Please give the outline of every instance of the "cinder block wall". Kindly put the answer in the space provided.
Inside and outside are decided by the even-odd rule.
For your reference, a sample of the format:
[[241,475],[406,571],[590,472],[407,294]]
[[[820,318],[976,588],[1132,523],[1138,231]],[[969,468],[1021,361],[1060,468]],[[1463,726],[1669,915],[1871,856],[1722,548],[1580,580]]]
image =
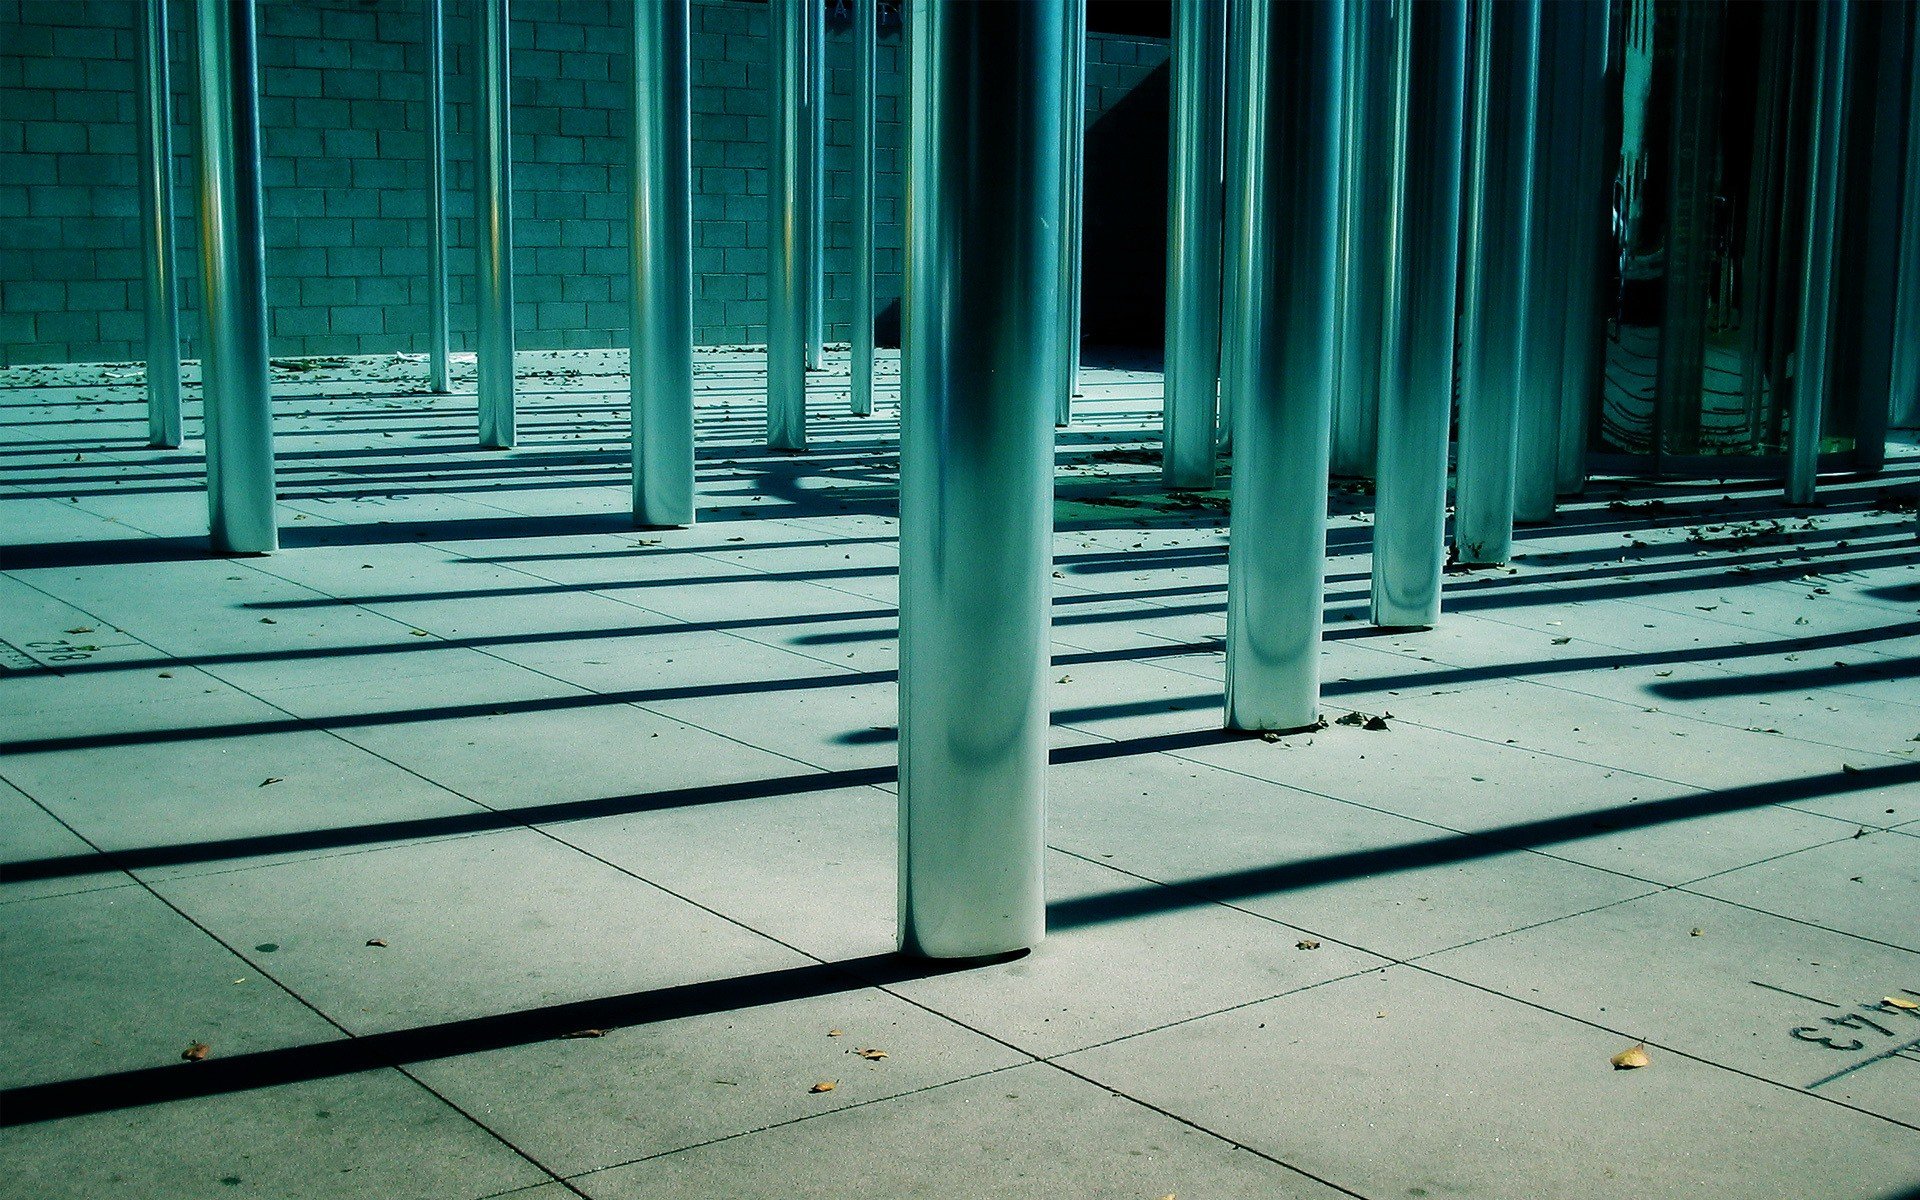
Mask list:
[[[424,3],[419,0],[261,0],[259,19],[271,353],[282,356],[422,351],[427,333]],[[135,0],[0,0],[0,366],[40,362],[134,360],[142,355],[141,266],[137,220]],[[512,0],[516,324],[525,348],[609,347],[626,343],[628,0]],[[750,0],[694,0],[692,29],[695,335],[705,345],[764,341],[769,83],[766,4]],[[468,5],[447,2],[450,319],[456,348],[471,346],[473,49]],[[851,46],[845,22],[829,19],[828,338],[845,341],[851,285]],[[900,293],[904,132],[902,31],[891,24],[882,30],[878,86],[877,302],[884,310]],[[172,3],[176,184],[186,358],[198,355],[194,166],[197,69],[188,4]],[[1089,42],[1088,121],[1097,120],[1167,58],[1164,40],[1095,34]]]

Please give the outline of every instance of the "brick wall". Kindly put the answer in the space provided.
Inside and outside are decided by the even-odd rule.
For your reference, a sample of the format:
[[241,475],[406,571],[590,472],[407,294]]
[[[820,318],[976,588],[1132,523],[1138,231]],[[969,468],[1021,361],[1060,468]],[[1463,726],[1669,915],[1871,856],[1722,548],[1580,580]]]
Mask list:
[[[259,21],[271,351],[278,356],[421,350],[426,340],[424,24],[422,0],[262,0]],[[0,0],[0,363],[131,360],[141,355],[134,0]],[[513,0],[516,325],[525,348],[607,347],[626,343],[626,152],[628,0]],[[696,336],[705,345],[764,341],[769,82],[766,4],[739,0],[694,0],[692,29]],[[450,320],[456,349],[471,346],[473,50],[467,5],[447,2]],[[828,338],[845,340],[851,265],[851,46],[844,22],[829,21]],[[903,61],[898,28],[886,28],[879,49],[876,297],[882,309],[898,298],[902,240]],[[176,171],[186,357],[198,354],[194,171],[195,57],[187,3],[172,4]],[[1111,109],[1167,58],[1165,41],[1095,33],[1089,42],[1088,120]]]

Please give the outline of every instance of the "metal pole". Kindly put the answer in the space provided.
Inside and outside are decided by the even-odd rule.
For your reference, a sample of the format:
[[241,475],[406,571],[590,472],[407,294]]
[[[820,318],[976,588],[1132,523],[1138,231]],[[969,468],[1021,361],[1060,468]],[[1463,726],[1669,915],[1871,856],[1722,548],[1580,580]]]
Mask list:
[[1515,438],[1529,332],[1527,293],[1540,0],[1476,0],[1474,46],[1475,97],[1471,121],[1473,171],[1467,183],[1465,225],[1466,253],[1456,476],[1455,558],[1465,564],[1501,564],[1510,558],[1514,512]]
[[630,392],[633,468],[633,512],[637,526],[689,526],[695,521],[691,280],[691,204],[688,0],[638,0],[634,5],[631,213],[631,311]]
[[1522,388],[1516,419],[1514,518],[1521,523],[1549,522],[1555,514],[1559,460],[1561,393],[1564,382],[1565,327],[1570,294],[1567,283],[1568,221],[1572,215],[1570,169],[1576,165],[1579,136],[1575,91],[1579,64],[1569,59],[1569,41],[1575,20],[1574,3],[1543,2],[1538,25],[1534,168],[1528,247],[1530,269],[1525,307],[1530,332],[1524,344]]
[[[1247,204],[1245,185],[1252,177],[1244,165],[1247,146],[1243,106],[1228,102],[1225,115],[1223,231],[1238,229],[1244,223]],[[1244,408],[1245,350],[1222,339],[1220,351],[1216,449],[1217,456],[1231,452],[1237,414]],[[1221,330],[1235,327],[1246,302],[1247,273],[1242,267],[1239,238],[1223,234],[1221,249]],[[1225,69],[1228,95],[1236,95],[1249,68],[1245,34],[1252,0],[1228,0]]]
[[827,235],[824,198],[826,187],[825,51],[824,22],[820,9],[821,0],[811,0],[805,44],[805,87],[807,158],[806,202],[809,210],[809,235],[805,244],[807,259],[807,283],[806,368],[815,371],[824,370],[824,346],[826,277],[825,246]]
[[1386,2],[1355,4],[1346,45],[1347,62],[1342,205],[1343,239],[1340,291],[1340,337],[1331,456],[1332,473],[1347,476],[1370,476],[1375,474],[1380,371],[1383,349],[1383,279],[1388,258],[1391,224],[1387,207],[1391,192],[1392,136],[1395,103],[1393,65],[1393,8]]
[[1087,0],[1060,0],[1065,10],[1066,27],[1065,66],[1065,99],[1058,112],[1063,126],[1059,138],[1065,155],[1059,218],[1064,242],[1060,263],[1061,340],[1058,349],[1058,393],[1055,423],[1064,427],[1072,422],[1073,398],[1079,391],[1081,339],[1081,292],[1084,213],[1085,65],[1087,35]]
[[808,172],[805,60],[809,22],[817,18],[814,0],[771,0],[770,28],[774,78],[771,127],[773,152],[768,201],[770,266],[767,333],[768,445],[775,450],[804,450],[806,445],[807,283],[808,247],[812,241]]
[[167,18],[168,6],[165,0],[149,0],[140,7],[140,195],[143,244],[145,335],[145,368],[150,444],[158,448],[178,448],[182,442],[178,291],[176,263],[170,65]]
[[1400,95],[1393,210],[1398,221],[1386,308],[1387,341],[1382,373],[1372,579],[1372,621],[1387,627],[1426,627],[1438,621],[1442,580],[1449,420],[1451,410],[1467,19],[1466,0],[1396,0],[1396,87]]
[[1216,426],[1220,348],[1226,0],[1175,0],[1172,44],[1170,158],[1163,426],[1163,476],[1170,488],[1209,489],[1214,486]]
[[1898,285],[1893,343],[1891,423],[1898,427],[1920,426],[1920,20],[1909,22],[1908,99],[1902,219],[1897,256]]
[[449,360],[448,278],[445,255],[446,194],[444,0],[426,0],[426,16],[428,183],[429,388],[433,393],[449,392]]
[[508,0],[477,0],[478,94],[475,112],[477,211],[476,257],[477,293],[477,382],[480,445],[485,448],[510,449],[515,443],[514,346],[515,339],[512,267],[512,209],[510,143],[510,85]]
[[1043,855],[1048,723],[1048,627],[1054,403],[1058,387],[1062,107],[1070,98],[1062,62],[1071,36],[1060,4],[915,0],[911,11],[909,215],[901,489],[900,941],[904,950],[936,958],[996,955],[1034,945],[1044,934]]
[[855,44],[853,149],[854,155],[855,225],[853,240],[854,265],[851,342],[851,411],[857,415],[870,415],[873,410],[874,329],[873,248],[875,196],[874,150],[874,107],[877,43],[877,12],[880,0],[855,0],[853,35]]
[[200,0],[196,11],[200,68],[201,162],[199,196],[205,345],[202,358],[211,541],[216,552],[265,553],[277,550],[271,399],[269,387],[254,0]]
[[1850,25],[1849,4],[1833,3],[1816,6],[1811,131],[1808,159],[1799,324],[1796,331],[1791,398],[1791,422],[1786,500],[1793,505],[1812,505],[1815,499],[1825,399],[1830,369],[1832,295],[1839,235],[1839,195],[1841,188],[1842,141],[1846,127],[1846,70]]
[[1610,239],[1608,224],[1611,202],[1604,136],[1607,130],[1606,83],[1610,42],[1609,5],[1605,0],[1577,0],[1572,54],[1578,136],[1569,183],[1572,190],[1566,233],[1569,242],[1566,276],[1568,295],[1564,316],[1559,413],[1557,417],[1556,493],[1571,496],[1584,490],[1586,457],[1591,408],[1597,403],[1603,365],[1602,238]]
[[1310,728],[1318,716],[1330,426],[1338,336],[1336,284],[1339,260],[1343,46],[1350,6],[1330,3],[1261,4],[1247,6],[1245,73],[1234,86],[1247,146],[1238,163],[1248,176],[1233,183],[1249,198],[1235,229],[1248,297],[1225,334],[1243,362],[1244,406],[1238,414],[1229,543],[1225,724],[1240,731]]

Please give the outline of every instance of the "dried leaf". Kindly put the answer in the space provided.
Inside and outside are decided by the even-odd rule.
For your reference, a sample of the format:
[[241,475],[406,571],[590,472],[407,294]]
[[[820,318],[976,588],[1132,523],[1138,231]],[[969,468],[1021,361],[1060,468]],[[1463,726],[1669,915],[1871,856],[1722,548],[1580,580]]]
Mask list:
[[376,937],[367,940],[365,944],[369,947],[387,947],[389,943],[385,939]]
[[822,1081],[815,1084],[809,1089],[810,1093],[821,1093],[830,1092],[836,1089],[837,1085],[835,1081]]
[[569,1039],[587,1039],[605,1037],[607,1030],[600,1028],[588,1028],[568,1033],[562,1036]]
[[197,1062],[205,1059],[210,1052],[210,1046],[202,1042],[193,1042],[182,1053],[181,1058],[186,1061]]
[[1616,1070],[1630,1070],[1650,1065],[1650,1058],[1645,1049],[1644,1043],[1639,1043],[1612,1056],[1609,1061]]
[[1898,997],[1883,997],[1881,1004],[1908,1011],[1920,1010],[1920,1002]]
[[275,619],[268,617],[260,618],[260,623],[267,624],[278,624]]
[[1357,727],[1364,726],[1369,718],[1364,714],[1356,712],[1349,712],[1335,720],[1337,725]]
[[257,786],[264,787],[284,781],[282,777],[267,777]]
[[1362,725],[1363,729],[1369,731],[1386,731],[1389,727],[1383,716],[1369,716]]
[[1572,640],[1570,636],[1552,638],[1551,644],[1556,645],[1561,645],[1568,644]]
[[860,1048],[855,1051],[861,1058],[872,1061],[889,1058],[887,1051],[876,1048]]
[[1704,930],[1698,927],[1693,927],[1690,932],[1690,937],[1699,937],[1703,936]]
[[828,1030],[827,1036],[831,1038],[836,1038],[844,1036],[844,1032],[837,1028]]
[[1302,939],[1296,943],[1298,949],[1310,951],[1321,948],[1321,941],[1314,939]]

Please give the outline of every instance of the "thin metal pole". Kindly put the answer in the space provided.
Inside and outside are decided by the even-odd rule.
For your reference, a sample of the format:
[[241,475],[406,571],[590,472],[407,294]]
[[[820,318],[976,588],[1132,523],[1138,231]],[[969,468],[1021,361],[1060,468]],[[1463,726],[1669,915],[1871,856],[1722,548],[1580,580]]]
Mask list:
[[1891,423],[1898,427],[1920,426],[1920,18],[1909,22],[1908,95],[1903,204],[1897,257],[1898,287],[1894,320]]
[[1336,360],[1344,36],[1351,6],[1331,3],[1263,4],[1247,6],[1245,74],[1234,86],[1247,148],[1237,163],[1248,177],[1233,184],[1249,198],[1233,230],[1246,276],[1247,300],[1224,335],[1241,356],[1244,388],[1232,480],[1232,525],[1229,538],[1225,724],[1236,730],[1289,730],[1310,727],[1318,717],[1329,441]]
[[1398,222],[1386,306],[1387,342],[1382,373],[1372,579],[1372,621],[1386,627],[1426,627],[1438,621],[1442,577],[1449,424],[1452,396],[1467,19],[1466,0],[1396,0],[1396,86],[1400,96],[1393,209]]
[[820,9],[821,0],[812,0],[805,42],[805,87],[807,158],[806,202],[809,210],[809,236],[806,242],[807,278],[806,369],[817,371],[824,369],[826,270],[825,244],[827,236],[825,213],[827,125],[825,115],[826,85],[824,23]]
[[426,14],[428,193],[429,389],[436,394],[449,392],[449,345],[448,278],[445,254],[446,197],[444,0],[425,0]]
[[1172,110],[1170,140],[1163,434],[1163,476],[1169,488],[1208,489],[1214,486],[1216,427],[1220,346],[1226,0],[1175,0],[1171,74]]
[[1610,182],[1606,167],[1607,112],[1605,87],[1611,36],[1608,0],[1576,0],[1574,45],[1570,54],[1576,86],[1575,101],[1578,134],[1570,180],[1566,274],[1567,298],[1564,316],[1559,413],[1557,417],[1556,494],[1573,496],[1584,490],[1586,456],[1591,410],[1597,402],[1603,364],[1602,258],[1611,208]]
[[[1701,452],[1709,291],[1718,221],[1715,214],[1715,180],[1720,167],[1718,148],[1719,95],[1725,31],[1725,10],[1718,4],[1677,4],[1669,9],[1674,28],[1668,161],[1667,216],[1659,357],[1656,374],[1658,454],[1690,457]],[[1579,10],[1564,8],[1560,63],[1570,92],[1577,92],[1579,77]],[[1567,102],[1561,132],[1571,140],[1577,138],[1578,94]],[[1570,163],[1565,183],[1570,183],[1577,163]]]
[[809,22],[816,19],[814,0],[772,0],[769,7],[773,80],[772,121],[773,157],[769,180],[768,215],[769,286],[767,335],[768,445],[777,450],[804,450],[806,446],[808,247],[812,243],[811,208],[809,203],[805,61]]
[[[1246,186],[1251,177],[1243,162],[1248,151],[1243,106],[1227,102],[1225,117],[1223,231],[1238,229],[1244,223],[1247,205]],[[1237,415],[1245,405],[1245,346],[1236,346],[1223,337],[1220,352],[1216,455],[1231,453]],[[1241,261],[1240,239],[1223,233],[1221,248],[1221,330],[1236,327],[1245,305],[1248,275]],[[1236,96],[1249,69],[1246,32],[1253,0],[1227,0],[1226,93]]]
[[512,197],[511,192],[509,23],[508,0],[477,0],[478,94],[475,112],[477,211],[477,381],[480,445],[485,448],[512,448],[516,437],[514,347],[515,341],[512,265]]
[[1555,514],[1559,456],[1559,425],[1564,374],[1568,290],[1565,259],[1572,242],[1565,232],[1572,213],[1570,172],[1577,162],[1577,63],[1569,60],[1569,42],[1575,19],[1574,3],[1549,0],[1540,9],[1536,82],[1534,175],[1527,250],[1530,266],[1526,309],[1529,333],[1524,345],[1523,384],[1516,419],[1514,518],[1524,524],[1548,522]]
[[1811,131],[1808,159],[1799,324],[1796,331],[1786,500],[1793,505],[1809,505],[1815,502],[1825,398],[1831,366],[1832,303],[1839,238],[1839,194],[1841,189],[1842,141],[1846,127],[1846,70],[1850,25],[1849,5],[1842,3],[1816,5]]
[[1073,399],[1080,389],[1082,247],[1084,231],[1085,64],[1087,36],[1087,0],[1059,0],[1065,9],[1066,29],[1066,97],[1058,113],[1063,126],[1059,138],[1065,156],[1059,217],[1063,240],[1060,268],[1061,338],[1057,353],[1059,380],[1055,422],[1062,427],[1072,423]]
[[1392,135],[1395,102],[1393,64],[1393,8],[1386,2],[1355,4],[1346,45],[1347,62],[1342,203],[1343,241],[1340,285],[1340,337],[1330,471],[1342,476],[1370,476],[1375,474],[1380,371],[1383,352],[1383,282],[1389,254]]
[[878,0],[855,0],[853,34],[855,44],[853,149],[854,157],[855,227],[853,232],[854,274],[852,292],[851,366],[851,411],[858,416],[873,413],[874,327],[873,249],[875,198],[874,148]]
[[904,950],[935,958],[994,955],[1030,947],[1043,937],[1049,590],[1054,404],[1058,386],[1062,105],[1070,99],[1062,63],[1071,33],[1059,4],[915,0],[911,13],[908,255],[901,489],[900,941]]
[[1465,269],[1456,481],[1455,558],[1465,564],[1501,564],[1510,558],[1513,531],[1516,433],[1529,331],[1527,293],[1540,0],[1476,0],[1474,43],[1474,98],[1471,127],[1473,169],[1466,188]]
[[140,196],[143,243],[145,372],[150,444],[158,448],[178,448],[182,442],[178,285],[176,264],[170,64],[166,0],[149,0],[140,7]]
[[631,211],[631,316],[630,387],[634,523],[647,527],[691,525],[695,519],[692,331],[690,118],[688,0],[636,0],[634,6]]
[[205,345],[202,358],[211,544],[218,553],[266,553],[278,549],[268,360],[254,0],[200,0],[196,12],[200,68],[200,224]]

